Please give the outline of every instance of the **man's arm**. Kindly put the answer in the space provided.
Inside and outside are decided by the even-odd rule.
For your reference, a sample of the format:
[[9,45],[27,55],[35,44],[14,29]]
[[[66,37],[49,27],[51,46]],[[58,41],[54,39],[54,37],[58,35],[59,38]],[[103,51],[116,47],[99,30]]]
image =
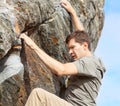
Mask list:
[[61,76],[64,75],[73,75],[78,73],[76,66],[72,63],[68,63],[64,64],[56,60],[48,55],[34,43],[31,38],[30,38],[26,35],[24,33],[20,35],[20,38],[24,39],[25,43],[29,46],[32,48],[30,49],[33,49],[38,55],[43,62],[44,62],[46,66],[50,68],[53,73]]
[[72,20],[76,31],[77,30],[84,31],[84,29],[83,25],[80,21],[76,13],[76,12],[69,2],[66,0],[61,0],[61,4],[70,14],[72,18]]

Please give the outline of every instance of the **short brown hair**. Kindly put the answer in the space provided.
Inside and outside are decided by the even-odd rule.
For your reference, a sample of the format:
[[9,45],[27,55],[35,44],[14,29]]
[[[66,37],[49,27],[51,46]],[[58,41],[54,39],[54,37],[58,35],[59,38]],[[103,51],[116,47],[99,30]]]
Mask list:
[[66,40],[66,44],[68,44],[71,39],[75,39],[75,41],[81,44],[84,42],[87,42],[88,46],[88,49],[91,50],[90,43],[90,38],[86,32],[85,31],[81,31],[77,30],[78,31],[75,31],[67,36]]

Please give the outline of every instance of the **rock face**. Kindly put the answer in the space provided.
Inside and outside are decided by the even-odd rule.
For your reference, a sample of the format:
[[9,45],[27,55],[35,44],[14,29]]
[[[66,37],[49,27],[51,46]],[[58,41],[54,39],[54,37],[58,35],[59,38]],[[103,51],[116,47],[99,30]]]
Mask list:
[[[59,0],[0,0],[0,80],[1,78],[0,87],[0,106],[24,106],[27,98],[32,89],[36,87],[40,87],[58,95],[61,96],[60,94],[64,91],[64,79],[57,76],[52,74],[48,68],[42,62],[37,55],[37,54],[24,44],[24,41],[22,41],[22,49],[20,50],[16,49],[12,44],[17,38],[17,33],[15,29],[15,23],[17,22],[19,26],[21,32],[26,32],[36,43],[42,49],[51,56],[62,62],[71,61],[71,59],[68,54],[67,49],[65,45],[65,39],[67,35],[73,31],[73,27],[72,25],[71,18],[64,8],[60,7]],[[77,16],[78,15],[86,30],[89,34],[91,38],[92,51],[94,51],[97,45],[103,26],[104,15],[103,10],[104,0],[70,0],[70,2],[77,12]],[[16,42],[21,42],[20,40]]]

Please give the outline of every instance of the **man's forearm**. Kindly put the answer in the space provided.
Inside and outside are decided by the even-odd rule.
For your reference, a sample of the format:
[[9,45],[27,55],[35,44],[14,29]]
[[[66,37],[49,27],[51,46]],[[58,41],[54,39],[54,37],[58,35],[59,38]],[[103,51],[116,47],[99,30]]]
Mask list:
[[69,12],[72,18],[73,26],[74,24],[75,30],[85,31],[84,30],[84,29],[83,25],[79,19],[76,13],[76,12],[69,2],[66,0],[61,0],[61,4],[67,11],[68,12]]
[[50,68],[53,73],[58,75],[62,75],[62,74],[64,70],[64,65],[60,62],[51,57],[42,50],[37,46],[33,47],[32,47],[35,52],[37,53],[40,58],[46,65],[47,66]]
[[74,12],[70,13],[70,14],[72,18],[72,21],[75,28],[75,30],[85,31],[84,30],[84,29],[83,25],[79,19],[76,13],[77,12]]
[[45,64],[45,65],[49,67],[53,73],[60,75],[62,75],[62,74],[64,70],[64,64],[63,64],[51,57],[47,54],[34,43],[31,38],[30,38],[26,35],[25,34],[21,34],[20,38],[24,39],[24,40],[29,47],[30,45],[31,49],[32,49],[37,53],[40,58]]

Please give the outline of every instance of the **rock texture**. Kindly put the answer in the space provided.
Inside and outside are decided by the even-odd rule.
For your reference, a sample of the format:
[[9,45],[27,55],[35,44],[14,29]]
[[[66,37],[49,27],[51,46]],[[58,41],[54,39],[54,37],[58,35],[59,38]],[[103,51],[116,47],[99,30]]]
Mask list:
[[[52,74],[48,68],[42,62],[37,55],[37,54],[24,44],[24,41],[22,41],[22,48],[21,50],[17,50],[13,47],[12,42],[16,41],[21,42],[17,40],[17,36],[18,31],[15,28],[16,22],[18,23],[20,32],[26,32],[36,43],[42,49],[51,56],[62,62],[71,61],[71,59],[68,54],[67,49],[65,45],[65,39],[67,35],[73,31],[73,27],[72,25],[71,18],[64,8],[60,7],[59,0],[0,0],[0,76],[3,80],[0,85],[0,106],[24,106],[26,100],[28,96],[32,89],[36,87],[40,87],[45,89],[51,92],[61,96],[60,94],[64,91],[64,79],[57,76]],[[70,2],[77,12],[77,14],[82,22],[86,30],[89,34],[91,38],[92,51],[94,51],[97,45],[103,26],[104,14],[103,12],[104,0],[70,0]],[[21,68],[16,68],[16,62],[12,62],[13,69],[17,69],[10,72],[11,64],[4,64],[9,60],[11,55],[14,57],[13,61],[16,61],[16,57],[20,58],[19,64],[23,64],[24,68],[20,67]],[[6,75],[2,76],[4,72]]]

